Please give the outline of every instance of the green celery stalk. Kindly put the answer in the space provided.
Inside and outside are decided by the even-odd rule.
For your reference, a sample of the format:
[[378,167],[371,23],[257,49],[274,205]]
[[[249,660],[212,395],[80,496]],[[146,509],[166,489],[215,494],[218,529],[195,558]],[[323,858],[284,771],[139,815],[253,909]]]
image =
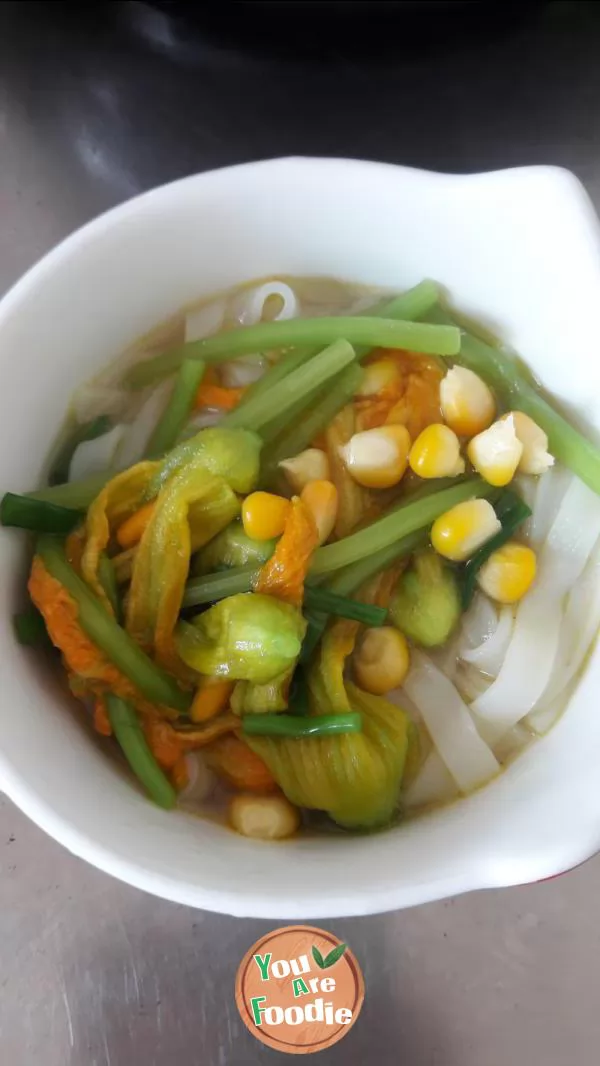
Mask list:
[[11,493],[5,493],[0,503],[0,521],[2,525],[20,528],[41,533],[68,533],[82,521],[82,515],[78,510],[67,508],[51,503],[37,500]]
[[200,360],[185,360],[180,367],[169,402],[148,443],[145,456],[151,459],[158,458],[175,446],[192,410],[194,409],[196,396],[205,370],[205,364]]
[[361,530],[337,542],[320,548],[315,554],[310,571],[313,576],[325,574],[355,562],[390,546],[398,540],[431,524],[437,517],[457,504],[473,497],[488,497],[497,491],[490,485],[478,478],[472,478],[413,502],[409,502]]
[[324,316],[316,318],[294,319],[262,323],[225,332],[202,340],[190,342],[175,351],[166,353],[132,367],[125,379],[131,387],[142,387],[174,372],[185,359],[201,359],[208,363],[217,363],[258,351],[307,345],[324,347],[342,338],[352,345],[366,345],[370,347],[399,348],[444,356],[456,355],[460,346],[460,330],[455,326],[442,326],[383,318],[351,316]]
[[[384,297],[364,313],[370,317],[381,317],[411,321],[417,320],[437,303],[439,296],[439,289],[433,281],[425,280],[402,294],[392,298]],[[284,377],[310,358],[317,354],[320,348],[297,348],[286,353],[256,382],[247,390],[239,406],[243,406],[248,400],[270,389]],[[361,351],[356,354],[361,358],[365,353]]]
[[227,416],[227,428],[241,428],[256,432],[273,418],[273,412],[277,412],[278,416],[295,407],[301,397],[321,386],[355,359],[355,351],[346,340],[337,340],[312,359],[289,374],[270,390],[247,402],[241,410],[236,409]]
[[106,698],[107,712],[113,732],[131,769],[151,798],[158,805],[166,809],[171,809],[176,806],[177,798],[175,790],[158,764],[147,743],[139,720],[133,708],[127,703],[113,694],[108,694]]
[[38,541],[36,550],[48,572],[63,585],[78,606],[78,622],[93,642],[138,689],[151,702],[158,705],[165,705],[183,713],[188,711],[191,704],[191,694],[182,691],[172,678],[149,658],[129,635],[107,612],[95,597],[87,585],[76,573],[66,559],[61,541],[49,536],[41,536]]

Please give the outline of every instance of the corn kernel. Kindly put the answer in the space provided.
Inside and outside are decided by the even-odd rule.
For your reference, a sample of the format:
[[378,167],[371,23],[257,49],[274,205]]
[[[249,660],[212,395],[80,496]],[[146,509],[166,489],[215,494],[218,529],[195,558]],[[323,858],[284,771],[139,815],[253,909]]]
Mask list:
[[397,363],[390,359],[380,359],[364,366],[362,380],[356,394],[360,396],[372,396],[399,384],[401,375]]
[[408,671],[410,663],[408,644],[404,635],[392,626],[366,629],[360,645],[354,655],[353,664],[356,681],[360,688],[375,695],[382,695],[402,685]]
[[516,435],[522,446],[522,453],[518,468],[521,473],[535,475],[543,475],[554,463],[554,458],[548,451],[548,436],[537,423],[523,412],[513,411],[508,417],[512,417]]
[[474,467],[488,483],[498,487],[507,485],[512,479],[522,458],[523,446],[516,436],[513,415],[508,415],[473,438],[469,443],[467,450],[469,459]]
[[475,372],[460,366],[455,366],[449,370],[440,385],[440,404],[445,421],[458,435],[470,437],[485,430],[493,421],[496,409],[494,397],[486,383]]
[[500,530],[501,525],[491,504],[486,499],[473,499],[458,504],[437,518],[432,526],[431,535],[431,542],[436,551],[445,558],[457,562],[465,561],[478,549]]
[[492,599],[503,604],[515,604],[527,593],[535,578],[537,565],[536,554],[531,548],[516,541],[509,541],[492,553],[487,561],[482,565],[477,576],[478,586]]
[[309,448],[295,456],[280,462],[279,467],[284,470],[286,477],[295,493],[299,495],[308,483],[317,480],[330,480],[330,465],[327,453],[320,448]]
[[290,502],[283,497],[264,492],[258,491],[247,496],[242,505],[242,520],[245,533],[253,539],[262,540],[273,538],[282,534],[290,507]]
[[403,476],[407,466],[410,447],[410,438],[406,427],[402,425],[386,425],[354,434],[345,446],[340,449],[342,457],[353,479],[364,487],[382,489],[391,487],[397,484]]
[[300,497],[302,501],[310,511],[316,526],[320,544],[324,544],[332,533],[336,521],[338,509],[338,492],[336,487],[330,480],[315,480],[308,483],[301,492]]
[[434,423],[423,430],[413,444],[409,456],[409,464],[414,473],[423,478],[453,477],[463,473],[465,469],[465,463],[460,454],[460,443],[457,436],[448,426]]

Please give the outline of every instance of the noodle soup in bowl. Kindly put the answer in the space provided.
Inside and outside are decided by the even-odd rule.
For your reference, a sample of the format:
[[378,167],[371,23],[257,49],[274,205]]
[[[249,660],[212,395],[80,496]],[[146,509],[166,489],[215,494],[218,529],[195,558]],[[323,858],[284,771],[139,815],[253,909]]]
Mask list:
[[[141,793],[120,759],[107,756],[117,745],[94,740],[90,716],[70,700],[57,662],[15,642],[11,616],[24,606],[24,545],[17,533],[5,531],[0,539],[0,563],[7,602],[0,622],[4,686],[0,740],[0,786],[31,818],[72,851],[121,879],[165,898],[230,914],[285,919],[373,913],[465,891],[547,878],[584,860],[600,847],[600,799],[596,783],[600,738],[594,698],[600,669],[594,643],[599,607],[594,449],[551,424],[549,453],[556,438],[556,463],[542,475],[516,470],[510,486],[534,512],[516,536],[537,553],[538,576],[520,603],[497,605],[480,589],[446,643],[431,649],[409,636],[411,667],[393,701],[422,736],[417,770],[406,770],[401,792],[402,818],[366,825],[362,798],[337,818],[345,831],[327,835],[319,823],[279,841],[265,841],[230,831],[211,801],[203,818],[184,800],[176,812],[163,810]],[[375,322],[374,304],[411,292],[423,279],[434,278],[452,306],[521,355],[571,424],[590,438],[600,421],[600,371],[588,353],[600,283],[597,221],[585,194],[573,176],[553,168],[530,168],[461,178],[350,161],[298,159],[248,165],[190,178],[139,197],[83,228],[38,264],[0,304],[0,351],[4,360],[2,486],[17,493],[42,484],[72,394],[79,421],[107,415],[132,427],[163,412],[169,396],[146,384],[124,416],[117,382],[105,368],[120,352],[134,352],[132,372],[186,340],[239,326],[320,318],[317,349],[332,349],[314,382],[323,390],[346,367],[347,345],[405,349],[429,343],[425,332],[393,330],[387,343],[375,326],[324,326],[336,315]],[[220,389],[248,388],[275,364],[273,350],[294,344],[282,330],[254,352],[238,349],[224,376],[207,384]],[[101,468],[107,433],[74,452],[68,473],[80,477]],[[263,737],[254,744],[291,804],[304,806],[287,782]],[[520,385],[498,406],[496,422],[534,391],[523,369],[512,363]],[[140,443],[131,430],[120,437],[121,469],[137,462]],[[319,547],[322,573],[339,560],[343,536]],[[458,432],[461,454],[487,473],[480,453]],[[483,377],[496,348],[477,348],[470,352]],[[194,416],[194,429],[216,422],[210,402]],[[482,493],[498,509],[498,485]],[[463,581],[462,559],[447,565]],[[294,413],[289,398],[273,417]],[[373,539],[373,551],[390,548],[389,540]],[[240,452],[235,477],[248,457]]]

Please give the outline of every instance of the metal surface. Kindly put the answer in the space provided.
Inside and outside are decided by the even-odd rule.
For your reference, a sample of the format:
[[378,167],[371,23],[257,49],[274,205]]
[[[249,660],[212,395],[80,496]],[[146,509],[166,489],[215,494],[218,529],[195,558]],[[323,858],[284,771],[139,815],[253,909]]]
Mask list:
[[[359,63],[355,47],[336,59],[285,62],[271,55],[253,59],[135,4],[92,5],[79,23],[84,5],[0,3],[0,289],[4,289],[52,244],[99,211],[156,183],[221,164],[290,152],[357,155],[441,169],[474,170],[532,162],[562,163],[577,172],[600,205],[600,25],[595,4],[550,4],[491,42],[449,40],[446,51],[426,52],[417,39],[410,56]],[[231,1066],[286,1060],[254,1042],[236,1015],[232,988],[238,961],[269,923],[223,918],[171,905],[119,884],[70,856],[5,801],[0,801],[0,1057],[1,1066],[170,1066],[174,1063]],[[598,1061],[600,956],[599,858],[565,877],[542,885],[483,893],[386,916],[326,923],[352,945],[365,970],[367,997],[361,1018],[345,1041],[320,1056],[320,1063],[426,1066],[499,1066],[527,1061],[535,1066],[589,1066]]]

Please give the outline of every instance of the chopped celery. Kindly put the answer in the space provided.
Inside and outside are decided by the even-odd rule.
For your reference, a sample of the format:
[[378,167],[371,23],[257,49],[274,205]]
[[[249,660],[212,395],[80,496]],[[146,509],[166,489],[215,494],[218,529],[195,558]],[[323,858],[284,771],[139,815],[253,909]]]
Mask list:
[[351,345],[344,340],[337,340],[319,354],[289,374],[267,392],[247,402],[244,406],[233,411],[227,417],[226,423],[227,428],[239,428],[259,432],[262,426],[272,420],[274,411],[279,416],[294,407],[302,396],[318,388],[355,359],[355,352]]
[[172,809],[176,804],[177,798],[175,790],[158,764],[147,743],[139,720],[133,708],[127,703],[113,694],[108,694],[106,698],[107,712],[113,732],[133,772],[155,803],[167,809]]
[[316,576],[336,570],[394,544],[397,540],[429,525],[440,515],[462,501],[475,497],[488,497],[495,493],[494,487],[478,478],[472,478],[413,502],[409,502],[361,530],[337,542],[320,548],[315,554],[310,571],[312,576]]
[[343,338],[352,345],[366,345],[370,347],[401,348],[431,354],[451,356],[457,354],[460,346],[460,330],[454,326],[438,326],[386,318],[350,316],[325,316],[316,318],[301,318],[261,323],[221,333],[203,340],[189,342],[180,348],[135,365],[125,377],[131,387],[143,387],[173,373],[185,359],[201,359],[208,363],[221,362],[258,351],[306,345],[323,347]]
[[146,451],[146,458],[158,458],[175,446],[191,412],[194,407],[196,395],[204,373],[205,365],[201,360],[185,360],[180,367],[169,402],[149,441]]

